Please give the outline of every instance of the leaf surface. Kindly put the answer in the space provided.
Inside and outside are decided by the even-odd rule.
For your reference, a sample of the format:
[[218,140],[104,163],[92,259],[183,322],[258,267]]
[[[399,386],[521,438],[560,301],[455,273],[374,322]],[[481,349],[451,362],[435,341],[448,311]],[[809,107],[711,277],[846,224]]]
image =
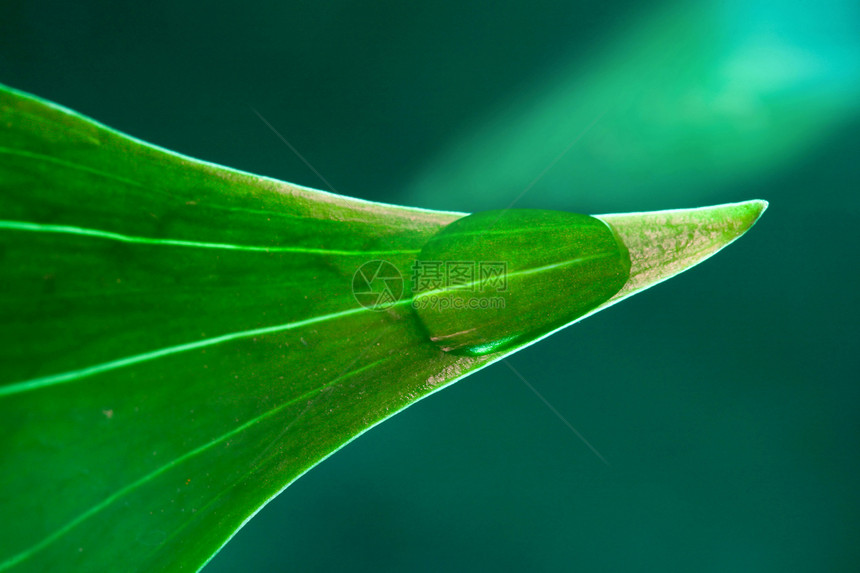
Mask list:
[[[611,251],[620,263],[612,283],[571,314],[559,292],[575,295],[594,284],[574,275],[537,272],[528,286],[529,303],[523,306],[512,289],[509,300],[526,314],[527,327],[504,320],[491,327],[493,337],[508,332],[518,335],[505,349],[468,355],[448,352],[429,339],[427,321],[414,309],[410,280],[417,258],[435,235],[465,214],[410,209],[346,198],[197,161],[130,138],[61,107],[0,86],[0,419],[0,506],[9,518],[0,521],[0,571],[97,570],[197,570],[265,503],[317,463],[371,427],[414,402],[578,319],[698,263],[748,230],[766,206],[761,202],[655,214],[603,216],[599,227],[620,243]],[[526,253],[506,241],[504,255],[526,271],[567,259],[570,230],[546,228]],[[476,245],[444,246],[470,258],[484,257]],[[538,319],[550,299],[554,309],[552,322]],[[453,319],[472,323],[477,314]]]

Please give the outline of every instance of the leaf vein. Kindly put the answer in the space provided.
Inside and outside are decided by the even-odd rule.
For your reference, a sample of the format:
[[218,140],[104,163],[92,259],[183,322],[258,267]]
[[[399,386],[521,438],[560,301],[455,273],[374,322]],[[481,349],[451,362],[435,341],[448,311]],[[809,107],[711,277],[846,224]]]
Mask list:
[[176,239],[160,239],[127,235],[108,231],[74,226],[46,224],[21,221],[0,220],[0,229],[4,229],[20,231],[68,234],[98,238],[126,243],[216,249],[256,252],[279,253],[283,252],[322,255],[363,256],[390,255],[396,255],[418,253],[418,250],[381,250],[377,251],[345,250],[301,247],[295,246],[260,246],[180,240]]
[[[15,383],[0,387],[0,398],[6,396],[75,381],[91,376],[175,354],[216,345],[220,343],[290,330],[335,319],[373,311],[361,307],[351,309],[289,323],[230,333],[215,337],[163,348],[83,368]],[[410,303],[412,299],[405,299],[394,304],[400,305]]]

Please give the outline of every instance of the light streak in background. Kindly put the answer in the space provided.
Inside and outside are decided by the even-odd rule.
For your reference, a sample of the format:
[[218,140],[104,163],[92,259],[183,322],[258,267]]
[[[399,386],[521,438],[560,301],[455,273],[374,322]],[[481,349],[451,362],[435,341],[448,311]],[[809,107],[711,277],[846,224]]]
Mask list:
[[514,198],[593,118],[606,114],[540,181],[519,206],[570,209],[594,208],[607,209],[651,208],[653,204],[691,205],[715,200],[729,186],[782,169],[860,113],[860,6],[847,0],[825,0],[817,4],[771,0],[731,1],[674,5],[618,35],[618,41],[600,56],[570,55],[542,85],[529,86],[529,91],[512,94],[508,102],[453,137],[448,146],[416,173],[402,201],[424,207],[473,211],[491,208]]

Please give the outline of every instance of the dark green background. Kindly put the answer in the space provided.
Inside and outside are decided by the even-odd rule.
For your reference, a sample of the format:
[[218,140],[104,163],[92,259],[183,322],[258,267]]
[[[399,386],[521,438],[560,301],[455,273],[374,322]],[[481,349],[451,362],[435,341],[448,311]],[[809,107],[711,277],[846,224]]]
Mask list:
[[[531,2],[262,2],[33,2],[6,0],[0,6],[0,82],[56,101],[138,138],[214,162],[318,188],[326,187],[251,111],[253,105],[342,194],[387,202],[466,211],[503,208],[552,164],[517,205],[593,213],[683,207],[756,198],[770,199],[771,208],[746,238],[698,268],[514,355],[510,361],[612,463],[606,467],[505,367],[497,364],[412,407],[335,454],[261,511],[212,562],[205,571],[830,571],[855,571],[860,565],[858,286],[857,216],[860,209],[860,10],[847,1],[829,1],[814,8],[783,2],[711,3]],[[596,123],[556,164],[552,162],[596,118]]]

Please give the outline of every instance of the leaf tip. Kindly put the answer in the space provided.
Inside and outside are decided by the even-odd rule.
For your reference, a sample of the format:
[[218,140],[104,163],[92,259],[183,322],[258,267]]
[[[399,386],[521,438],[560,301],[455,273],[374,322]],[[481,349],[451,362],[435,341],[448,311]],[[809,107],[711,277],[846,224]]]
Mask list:
[[756,223],[767,209],[769,205],[769,201],[757,199],[747,201],[734,204],[729,204],[724,207],[734,207],[737,213],[725,213],[729,216],[733,215],[741,222],[739,236],[743,234]]
[[764,200],[756,199],[747,201],[690,209],[682,209],[641,213],[614,214],[597,216],[612,228],[629,251],[631,260],[631,272],[627,283],[604,307],[670,278],[700,263],[724,248],[746,233],[758,220],[770,204]]

